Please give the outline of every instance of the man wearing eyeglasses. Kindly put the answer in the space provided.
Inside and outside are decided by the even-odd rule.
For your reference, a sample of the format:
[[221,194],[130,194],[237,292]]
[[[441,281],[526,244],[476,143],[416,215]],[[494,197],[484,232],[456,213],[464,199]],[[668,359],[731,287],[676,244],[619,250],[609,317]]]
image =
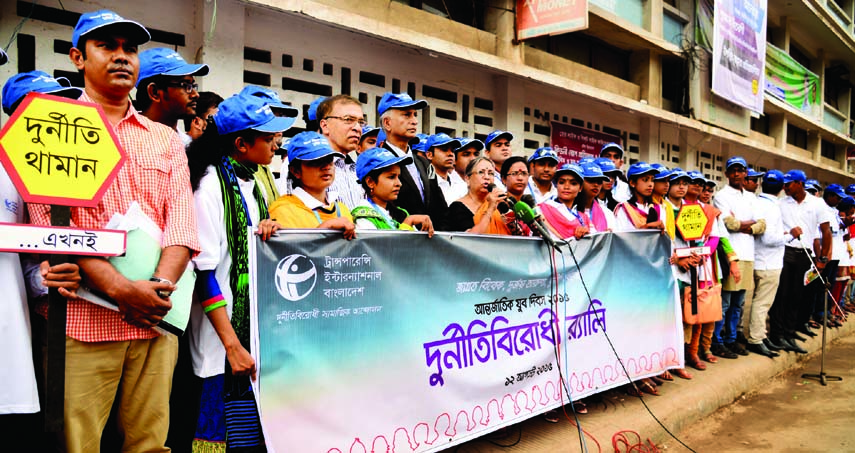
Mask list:
[[556,196],[556,189],[552,181],[554,176],[557,165],[559,163],[557,153],[550,147],[540,147],[528,159],[529,170],[531,175],[524,193],[533,196],[537,204]]
[[414,100],[406,93],[398,93],[386,92],[378,104],[378,114],[380,115],[381,127],[386,136],[383,146],[399,157],[408,156],[413,157],[413,162],[405,166],[400,176],[402,186],[396,204],[412,215],[429,215],[436,230],[443,230],[448,205],[435,177],[430,176],[430,163],[427,159],[412,152],[409,142],[415,137],[419,129],[419,112],[428,106],[426,100]]
[[[321,132],[328,140],[333,150],[345,155],[358,149],[363,127],[366,124],[361,102],[348,95],[341,94],[324,99],[317,107],[317,116]],[[343,158],[335,158],[334,162],[335,170],[335,179],[328,190],[329,194],[335,193],[340,201],[350,208],[355,207],[356,203],[365,198],[365,192],[357,180],[354,165],[348,165]]]
[[177,128],[178,119],[189,121],[196,117],[196,108],[199,95],[195,77],[207,75],[210,68],[205,64],[188,64],[176,51],[166,48],[152,48],[139,53],[140,65],[140,76],[138,80],[135,107],[147,118],[176,130],[186,147],[193,140],[187,133]]

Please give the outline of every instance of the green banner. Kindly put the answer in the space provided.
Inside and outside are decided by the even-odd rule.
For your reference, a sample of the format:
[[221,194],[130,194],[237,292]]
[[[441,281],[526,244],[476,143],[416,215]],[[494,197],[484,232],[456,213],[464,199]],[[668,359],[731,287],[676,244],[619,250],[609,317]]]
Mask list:
[[820,78],[796,61],[783,50],[767,43],[766,52],[766,83],[765,92],[774,97],[784,101],[789,105],[807,115],[817,119],[821,118],[822,110],[820,103]]

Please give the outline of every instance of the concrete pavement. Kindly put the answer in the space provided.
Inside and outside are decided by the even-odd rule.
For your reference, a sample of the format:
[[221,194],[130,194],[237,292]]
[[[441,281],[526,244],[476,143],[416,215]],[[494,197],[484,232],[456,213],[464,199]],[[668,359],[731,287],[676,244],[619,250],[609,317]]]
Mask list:
[[[463,453],[472,452],[555,452],[582,451],[585,447],[588,452],[615,451],[611,443],[626,437],[637,438],[635,434],[658,445],[665,443],[668,451],[687,451],[669,436],[647,411],[638,399],[627,396],[620,390],[612,390],[587,399],[589,413],[578,416],[585,433],[584,447],[580,443],[577,428],[564,417],[558,424],[547,423],[540,415],[504,430],[461,445],[452,451]],[[784,352],[780,357],[773,359],[754,354],[733,360],[720,359],[718,363],[709,365],[706,371],[690,370],[694,377],[690,380],[675,379],[660,386],[660,396],[645,396],[644,401],[665,427],[673,433],[685,433],[697,426],[697,422],[738,400],[746,394],[771,385],[780,374],[801,366],[807,361],[818,357],[821,344],[821,331],[817,330],[818,335],[801,344],[810,353],[806,355]],[[851,335],[855,330],[855,319],[851,319],[838,329],[829,329],[828,342]],[[706,442],[694,447],[691,442],[695,437],[686,442],[694,451],[729,451],[729,448],[711,449]],[[818,364],[815,370],[808,368],[807,372],[816,373],[819,369]],[[839,371],[827,368],[829,374]],[[624,445],[617,451],[628,451]]]

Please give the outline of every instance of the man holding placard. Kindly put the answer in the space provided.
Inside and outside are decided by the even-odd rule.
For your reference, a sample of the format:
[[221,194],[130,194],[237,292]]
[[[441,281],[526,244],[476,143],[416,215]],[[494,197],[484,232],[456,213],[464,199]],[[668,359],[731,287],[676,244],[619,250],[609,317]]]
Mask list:
[[[92,229],[103,228],[115,214],[127,213],[133,201],[163,232],[159,262],[149,280],[128,280],[103,258],[77,258],[87,285],[118,303],[119,312],[103,308],[81,299],[73,299],[68,302],[64,448],[69,452],[97,451],[111,408],[116,403],[120,436],[123,440],[123,451],[169,451],[164,445],[169,422],[168,403],[172,374],[177,354],[177,338],[171,335],[161,335],[153,329],[172,307],[169,296],[176,287],[173,283],[183,274],[190,258],[199,249],[187,163],[183,145],[175,130],[150,120],[137,113],[129,101],[129,94],[136,83],[139,71],[138,46],[150,40],[149,32],[139,23],[125,19],[110,10],[82,14],[73,32],[70,60],[83,74],[85,85],[81,101],[99,103],[129,158],[95,208],[71,208],[71,221],[74,226]],[[30,205],[33,223],[50,225],[49,207],[42,205]]]

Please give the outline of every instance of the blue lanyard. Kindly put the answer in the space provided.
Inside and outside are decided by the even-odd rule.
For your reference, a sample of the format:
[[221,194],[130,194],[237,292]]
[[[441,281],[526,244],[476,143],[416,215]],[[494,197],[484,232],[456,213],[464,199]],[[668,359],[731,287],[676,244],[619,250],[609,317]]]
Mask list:
[[[312,210],[312,212],[315,216],[317,220],[319,225],[323,223],[319,215],[315,210],[316,208]],[[341,217],[339,205],[338,203],[334,203],[336,211],[336,215],[337,217]]]
[[579,214],[575,208],[572,209],[568,207],[563,203],[559,201],[556,195],[553,199],[556,203],[560,204],[567,212],[576,218],[579,223],[583,226],[587,226],[585,222],[583,217]]

